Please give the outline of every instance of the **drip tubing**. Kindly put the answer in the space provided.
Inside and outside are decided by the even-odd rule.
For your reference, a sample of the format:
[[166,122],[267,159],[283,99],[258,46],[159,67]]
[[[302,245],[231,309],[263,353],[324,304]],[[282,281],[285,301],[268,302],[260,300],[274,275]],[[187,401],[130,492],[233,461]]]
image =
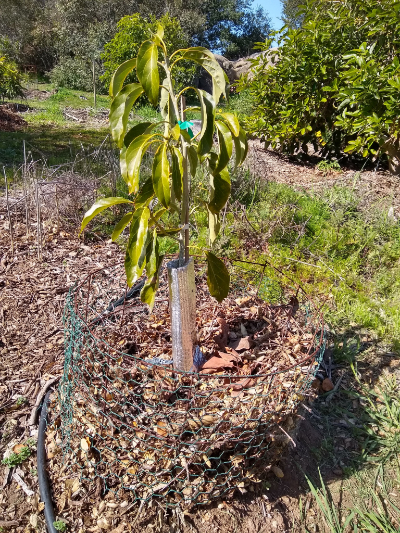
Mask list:
[[58,533],[54,526],[55,518],[49,482],[46,470],[45,434],[47,426],[47,418],[48,404],[51,391],[49,390],[44,399],[42,407],[38,431],[37,454],[37,459],[38,481],[41,501],[45,504],[44,511],[48,533]]

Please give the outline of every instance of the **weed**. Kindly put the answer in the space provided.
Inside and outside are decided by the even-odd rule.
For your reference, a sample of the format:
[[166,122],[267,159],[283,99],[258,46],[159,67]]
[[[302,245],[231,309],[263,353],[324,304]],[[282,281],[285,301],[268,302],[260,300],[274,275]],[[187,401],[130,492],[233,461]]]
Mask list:
[[320,475],[321,489],[317,489],[307,477],[307,481],[310,489],[324,518],[324,520],[331,533],[344,533],[351,522],[354,518],[354,512],[352,512],[348,515],[343,524],[342,522],[336,505],[333,501],[331,496],[324,484],[321,474]]
[[28,439],[25,444],[26,444],[21,450],[21,451],[17,453],[13,452],[8,458],[2,460],[2,464],[7,466],[10,468],[18,465],[25,461],[33,452],[33,448],[34,442],[32,439]]
[[16,406],[19,407],[23,405],[23,404],[27,402],[27,398],[23,397],[19,397],[16,402]]
[[335,172],[340,172],[341,170],[340,163],[339,165],[338,161],[332,160],[334,161],[321,160],[317,165],[317,169],[323,173],[323,175],[326,175]]
[[54,524],[53,525],[56,530],[61,532],[65,532],[67,529],[67,524],[63,521],[56,521],[52,523]]
[[371,390],[362,385],[355,371],[355,377],[359,384],[362,390],[361,400],[363,404],[363,412],[362,427],[354,429],[362,444],[362,456],[366,460],[380,464],[384,464],[398,455],[400,448],[400,401],[398,393],[398,385],[395,376],[387,375],[382,378],[380,384]]

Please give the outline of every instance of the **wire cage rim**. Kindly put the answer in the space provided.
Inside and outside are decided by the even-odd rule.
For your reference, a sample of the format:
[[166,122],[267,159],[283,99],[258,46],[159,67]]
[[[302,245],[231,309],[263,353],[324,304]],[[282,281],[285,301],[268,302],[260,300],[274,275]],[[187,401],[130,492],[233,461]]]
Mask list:
[[[202,374],[198,372],[176,370],[172,368],[168,368],[169,365],[164,365],[153,362],[147,361],[133,354],[129,354],[111,346],[108,342],[93,333],[87,319],[81,316],[75,305],[73,305],[77,316],[87,330],[87,334],[91,336],[96,343],[100,343],[113,351],[114,355],[108,354],[112,359],[116,359],[121,356],[128,356],[135,364],[143,364],[151,368],[156,367],[172,374],[179,374],[183,376],[196,376],[208,379],[215,379],[216,376],[212,374]],[[325,326],[322,314],[312,299],[301,285],[291,280],[291,281],[297,285],[297,292],[301,290],[306,299],[313,306],[314,310],[320,321],[320,332],[318,344],[315,346],[314,342],[317,336],[318,331],[316,330],[309,348],[309,352],[314,346],[314,351],[310,353],[302,360],[282,369],[264,374],[255,374],[247,375],[253,379],[265,378],[287,372],[303,365],[316,357],[324,344],[324,336]],[[90,292],[90,283],[93,276],[99,272],[114,268],[120,266],[120,262],[114,264],[96,269],[91,272],[80,282],[76,282],[69,290],[67,298],[75,302],[74,294],[89,281],[87,300],[85,305],[87,309]],[[235,261],[264,267],[271,266],[281,274],[286,277],[284,273],[281,272],[268,262],[262,263],[232,259],[227,259],[231,263]],[[218,378],[230,378],[231,380],[242,379],[247,376],[230,374],[218,374]],[[277,308],[282,306],[273,306]],[[263,271],[261,280],[263,279]]]

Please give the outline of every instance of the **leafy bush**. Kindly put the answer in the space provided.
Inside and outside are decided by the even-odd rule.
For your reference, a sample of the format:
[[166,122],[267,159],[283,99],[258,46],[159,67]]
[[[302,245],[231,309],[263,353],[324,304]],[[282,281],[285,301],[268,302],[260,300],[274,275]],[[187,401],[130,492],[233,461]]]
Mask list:
[[[343,2],[309,0],[305,9],[303,26],[298,29],[285,28],[277,37],[280,45],[277,63],[272,68],[266,52],[254,61],[255,75],[249,82],[250,91],[256,102],[254,115],[248,119],[248,125],[253,133],[263,135],[268,144],[292,153],[301,148],[307,151],[307,143],[312,143],[323,155],[340,154],[342,150],[359,153],[363,156],[387,154],[393,170],[400,170],[399,158],[400,154],[398,119],[400,111],[400,68],[398,54],[400,35],[399,15],[400,4],[392,0],[347,0]],[[264,53],[270,48],[272,40],[258,46]]]
[[80,58],[62,57],[58,63],[49,73],[51,81],[56,87],[63,87],[76,90],[89,91],[93,91],[93,83],[92,68],[91,64],[88,60]]
[[0,95],[4,101],[5,98],[14,98],[18,96],[23,96],[22,80],[22,76],[14,62],[9,61],[5,56],[0,58]]
[[[105,46],[105,50],[102,56],[105,72],[101,78],[105,85],[109,86],[113,74],[120,64],[137,55],[142,42],[150,38],[157,30],[158,20],[153,16],[147,18],[143,17],[138,13],[133,15],[124,17],[118,22],[118,31],[114,38]],[[188,42],[178,20],[167,14],[160,18],[159,23],[164,27],[165,33],[165,42],[169,55],[177,50],[187,48]],[[190,84],[196,72],[196,68],[187,62],[180,62],[180,66],[176,69],[175,75],[175,79],[178,85]],[[127,80],[129,82],[137,82],[136,73],[132,73]]]

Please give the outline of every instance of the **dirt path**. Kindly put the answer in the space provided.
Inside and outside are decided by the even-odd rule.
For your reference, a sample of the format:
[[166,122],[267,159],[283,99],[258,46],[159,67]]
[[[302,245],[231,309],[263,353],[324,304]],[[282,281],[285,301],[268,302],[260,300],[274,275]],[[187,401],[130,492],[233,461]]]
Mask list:
[[341,172],[335,171],[325,174],[317,169],[315,163],[303,163],[297,162],[285,155],[269,150],[265,150],[263,144],[253,139],[249,144],[249,154],[247,162],[248,167],[253,174],[269,181],[288,185],[298,190],[314,193],[321,193],[336,186],[345,186],[353,189],[355,194],[361,199],[360,207],[366,209],[373,206],[388,210],[393,206],[393,215],[400,220],[400,177],[391,175],[388,171],[366,171],[360,172],[344,168]]

